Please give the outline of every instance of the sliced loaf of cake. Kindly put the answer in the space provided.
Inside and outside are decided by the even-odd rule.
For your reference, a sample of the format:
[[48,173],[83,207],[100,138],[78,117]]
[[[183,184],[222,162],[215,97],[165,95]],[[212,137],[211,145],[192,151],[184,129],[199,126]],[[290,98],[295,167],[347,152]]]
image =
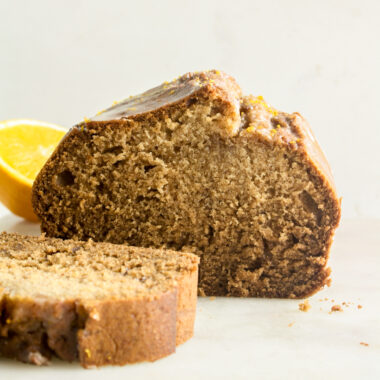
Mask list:
[[187,74],[169,83],[165,83],[140,95],[129,98],[77,125],[71,129],[38,175],[33,187],[33,206],[41,221],[42,230],[49,236],[84,240],[89,239],[147,247],[164,248],[194,252],[200,256],[200,293],[208,295],[279,297],[306,297],[329,283],[328,256],[334,233],[340,218],[340,207],[329,166],[305,119],[298,113],[290,114],[278,111],[266,103],[262,97],[244,96],[233,78],[218,71]]
[[119,365],[144,361],[152,361],[173,353],[177,345],[192,337],[196,303],[198,257],[191,254],[116,245],[105,243],[84,242],[1,233],[0,238],[0,355],[39,365],[44,364],[53,356],[69,361],[79,360],[84,367],[108,365]]

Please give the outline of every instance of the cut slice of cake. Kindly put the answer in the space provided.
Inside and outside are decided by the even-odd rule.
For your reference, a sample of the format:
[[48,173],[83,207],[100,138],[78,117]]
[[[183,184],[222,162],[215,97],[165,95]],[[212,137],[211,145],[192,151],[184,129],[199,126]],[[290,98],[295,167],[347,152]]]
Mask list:
[[38,175],[33,187],[33,206],[41,221],[42,231],[51,236],[84,240],[89,239],[147,247],[166,248],[193,252],[200,256],[200,294],[272,297],[304,297],[312,294],[329,282],[328,256],[334,233],[340,218],[340,208],[329,166],[305,119],[297,113],[289,114],[275,110],[260,97],[244,96],[233,78],[218,71],[188,74],[134,97],[129,98],[77,125],[71,129]]
[[116,245],[105,243],[84,242],[1,233],[0,238],[0,355],[39,365],[44,364],[53,356],[69,361],[79,360],[84,367],[108,365],[119,365],[144,361],[152,361],[173,353],[177,345],[192,337],[196,306],[198,257],[192,254]]

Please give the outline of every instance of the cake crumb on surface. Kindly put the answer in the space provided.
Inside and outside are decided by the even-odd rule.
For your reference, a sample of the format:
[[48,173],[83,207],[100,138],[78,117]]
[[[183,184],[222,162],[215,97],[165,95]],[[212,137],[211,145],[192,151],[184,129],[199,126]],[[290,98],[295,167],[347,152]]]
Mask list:
[[333,305],[331,308],[331,312],[338,312],[336,311],[342,312],[343,310],[341,306],[339,305]]
[[211,301],[213,301],[217,298],[214,296],[213,296],[209,297],[210,302]]
[[[345,308],[349,308],[351,306],[357,307],[357,309],[362,309],[363,306],[360,304],[356,305],[355,302],[348,301],[345,301],[341,302],[341,306],[340,306],[337,304],[332,306],[332,307],[329,312],[330,315],[332,311],[333,312],[338,311],[343,311],[343,305]],[[319,299],[319,301],[330,301],[333,303],[337,302],[333,299],[328,299],[327,297],[323,299]],[[319,309],[322,310],[322,309],[323,308]]]
[[369,344],[365,342],[360,342],[360,345],[367,347],[369,346]]
[[288,324],[288,327],[292,327],[295,323],[296,322],[292,322]]
[[311,309],[311,305],[310,305],[308,300],[305,300],[305,301],[299,304],[298,306],[300,311],[305,312],[309,311]]

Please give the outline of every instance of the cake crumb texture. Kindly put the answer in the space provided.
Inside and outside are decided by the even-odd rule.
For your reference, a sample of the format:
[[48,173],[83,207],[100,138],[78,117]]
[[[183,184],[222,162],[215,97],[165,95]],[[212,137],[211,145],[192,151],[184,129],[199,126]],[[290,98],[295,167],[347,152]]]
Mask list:
[[102,243],[67,240],[2,233],[0,237],[0,355],[39,365],[47,364],[53,355],[69,362],[78,360],[85,368],[110,364],[115,365],[156,360],[174,352],[176,345],[184,342],[192,336],[196,304],[198,257],[192,254],[143,248],[139,248]]
[[331,282],[328,256],[334,233],[340,218],[340,202],[337,196],[329,166],[306,120],[298,113],[289,114],[275,109],[260,96],[244,95],[234,79],[219,70],[187,74],[171,82],[167,82],[140,95],[123,100],[72,128],[65,137],[39,174],[33,186],[33,206],[41,221],[42,231],[52,237],[100,241],[144,247],[163,248],[194,253],[200,257],[199,294],[209,296],[270,297],[306,298]]

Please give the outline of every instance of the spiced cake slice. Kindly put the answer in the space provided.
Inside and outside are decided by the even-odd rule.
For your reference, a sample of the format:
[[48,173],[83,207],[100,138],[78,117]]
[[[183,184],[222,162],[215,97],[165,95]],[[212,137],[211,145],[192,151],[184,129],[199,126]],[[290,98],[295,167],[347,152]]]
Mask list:
[[187,74],[169,83],[165,83],[140,95],[128,98],[73,127],[64,138],[37,177],[33,190],[33,207],[41,221],[41,228],[48,236],[123,243],[135,246],[165,248],[195,252],[200,258],[199,294],[216,295],[274,297],[307,297],[329,283],[328,256],[334,233],[340,218],[340,202],[337,196],[329,166],[305,119],[299,114],[281,112],[268,105],[261,96],[244,96],[233,78],[216,70]]
[[144,361],[152,361],[173,353],[177,344],[183,342],[192,336],[196,302],[198,257],[192,254],[116,245],[105,243],[84,242],[2,233],[0,237],[0,355],[39,365],[46,364],[53,355],[68,361],[79,360],[84,367],[108,365],[119,365]]

